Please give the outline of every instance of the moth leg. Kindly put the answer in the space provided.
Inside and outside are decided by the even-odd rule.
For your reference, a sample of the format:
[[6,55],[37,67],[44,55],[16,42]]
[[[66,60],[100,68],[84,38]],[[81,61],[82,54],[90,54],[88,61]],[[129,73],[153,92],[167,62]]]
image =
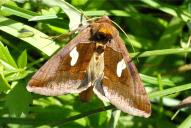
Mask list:
[[84,102],[86,102],[90,101],[91,97],[92,99],[93,93],[93,86],[90,86],[89,88],[83,91],[79,94],[80,96],[80,100]]

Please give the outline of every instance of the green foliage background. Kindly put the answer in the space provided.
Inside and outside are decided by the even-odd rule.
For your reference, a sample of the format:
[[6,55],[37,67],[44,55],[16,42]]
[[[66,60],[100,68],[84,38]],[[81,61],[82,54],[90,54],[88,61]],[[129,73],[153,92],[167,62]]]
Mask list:
[[[44,128],[53,127],[88,127],[103,128],[107,127],[128,128],[157,128],[161,128],[165,127],[172,128],[176,127],[181,128],[187,128],[191,127],[191,117],[189,107],[179,110],[179,113],[171,120],[177,109],[174,107],[182,100],[190,95],[191,83],[191,50],[190,46],[191,18],[191,0],[163,0],[159,1],[151,0],[69,0],[65,1],[61,0],[2,0],[0,3],[0,127],[8,127],[12,128],[27,127],[40,127]],[[26,86],[32,75],[36,71],[40,68],[47,59],[60,48],[64,46],[72,37],[65,38],[64,40],[52,40],[51,37],[57,35],[66,34],[76,26],[81,23],[86,24],[85,18],[81,20],[81,14],[90,17],[99,17],[107,14],[111,19],[121,26],[128,35],[128,38],[119,30],[129,52],[132,57],[139,55],[137,59],[134,59],[144,84],[149,94],[150,99],[152,103],[152,116],[147,119],[139,117],[134,117],[114,109],[107,104],[103,104],[95,95],[89,103],[83,103],[79,101],[78,95],[71,94],[55,97],[48,97],[34,94],[27,92]]]

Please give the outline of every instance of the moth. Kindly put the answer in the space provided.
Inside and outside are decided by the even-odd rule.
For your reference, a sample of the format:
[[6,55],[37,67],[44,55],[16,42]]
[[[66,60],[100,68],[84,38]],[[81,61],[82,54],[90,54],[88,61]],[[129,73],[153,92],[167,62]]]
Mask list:
[[73,39],[62,49],[53,56],[37,71],[29,82],[27,86],[28,91],[43,95],[52,96],[56,96],[65,94],[70,93],[82,93],[82,97],[90,95],[91,91],[95,93],[99,99],[109,102],[116,107],[126,113],[137,116],[149,117],[151,114],[151,105],[137,70],[129,55],[123,42],[119,35],[119,33],[112,23],[108,16],[103,16],[103,17],[91,23],[85,28]]

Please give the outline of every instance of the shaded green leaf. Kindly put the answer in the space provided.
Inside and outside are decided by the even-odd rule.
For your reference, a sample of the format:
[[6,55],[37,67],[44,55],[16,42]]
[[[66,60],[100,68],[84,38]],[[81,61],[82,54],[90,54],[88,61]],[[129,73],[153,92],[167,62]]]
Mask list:
[[[157,49],[162,49],[169,48],[175,43],[176,43],[178,37],[181,32],[184,25],[184,22],[179,18],[173,18],[166,29],[162,36],[161,36],[159,41],[158,41],[157,45],[154,46],[156,50]],[[159,58],[155,56],[151,57],[149,57],[145,63],[149,63],[149,64],[151,63],[155,65],[160,64],[164,59],[164,57],[161,57]],[[145,73],[149,73],[153,71],[154,70],[156,70],[156,68],[147,68],[146,70],[146,68],[142,71]]]
[[7,106],[9,110],[11,115],[19,116],[23,113],[27,113],[29,110],[29,104],[33,103],[32,102],[32,98],[29,92],[27,92],[26,88],[22,85],[24,84],[19,83],[14,86],[14,87],[9,93],[6,97],[6,101],[5,105]]

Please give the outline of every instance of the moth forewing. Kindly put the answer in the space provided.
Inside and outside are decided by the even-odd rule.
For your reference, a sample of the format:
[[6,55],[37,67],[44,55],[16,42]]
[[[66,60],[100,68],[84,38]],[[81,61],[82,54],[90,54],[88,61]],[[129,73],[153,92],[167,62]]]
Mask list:
[[[104,61],[105,65],[104,72],[104,76],[108,79],[103,79],[103,88],[105,95],[110,101],[115,106],[123,111],[133,115],[148,117],[150,116],[151,112],[151,107],[150,102],[147,95],[136,68],[129,56],[125,46],[118,34],[113,39],[107,46],[104,52]],[[125,61],[125,65],[124,67],[124,63]]]
[[54,96],[60,95],[68,93],[79,93],[84,90],[91,86],[91,82],[88,74],[87,73],[87,69],[95,48],[95,44],[90,43],[89,39],[90,33],[90,28],[87,28],[84,30],[76,37],[71,41],[62,49],[48,60],[33,76],[31,80],[29,82],[27,86],[27,90],[38,94]]

